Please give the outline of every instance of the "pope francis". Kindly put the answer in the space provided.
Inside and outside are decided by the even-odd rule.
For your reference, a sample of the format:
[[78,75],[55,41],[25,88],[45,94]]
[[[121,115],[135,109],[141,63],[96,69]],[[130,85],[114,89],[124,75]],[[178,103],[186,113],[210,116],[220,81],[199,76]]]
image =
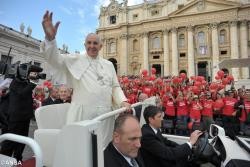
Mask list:
[[[72,102],[68,112],[67,119],[67,124],[88,119],[93,119],[99,115],[112,110],[111,108],[113,103],[125,108],[130,109],[130,105],[126,102],[127,100],[123,92],[120,87],[113,64],[99,56],[98,53],[102,46],[101,41],[97,34],[91,33],[87,35],[85,42],[86,55],[74,54],[59,54],[57,47],[55,38],[60,22],[57,22],[54,26],[52,20],[52,12],[46,11],[43,18],[42,24],[45,35],[45,40],[41,46],[41,51],[45,58],[48,64],[52,65],[53,71],[53,77],[56,80],[68,85],[73,88]],[[115,120],[110,118],[109,120],[103,122],[102,130],[104,139],[104,147],[111,140],[114,121]]]

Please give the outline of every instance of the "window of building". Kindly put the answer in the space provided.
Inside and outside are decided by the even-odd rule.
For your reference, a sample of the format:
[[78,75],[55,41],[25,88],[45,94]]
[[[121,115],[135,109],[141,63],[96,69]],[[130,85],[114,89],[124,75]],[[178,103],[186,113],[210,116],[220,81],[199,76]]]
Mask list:
[[133,14],[133,20],[137,20],[138,18],[138,14]]
[[205,43],[205,33],[202,31],[198,33],[198,44],[200,45],[204,45]]
[[152,45],[153,43],[152,48],[155,49],[159,49],[160,47],[160,38],[158,37],[154,37],[152,41]]
[[202,31],[198,33],[198,40],[197,38],[198,42],[198,51],[200,55],[206,55],[207,53],[207,48],[206,44],[205,33]]
[[225,50],[219,52],[221,53],[219,54],[223,55],[227,55],[227,51]]
[[42,64],[38,62],[34,62],[34,66],[35,65],[40,67],[41,65]]
[[160,56],[159,55],[155,55],[154,54],[153,59],[160,59]]
[[180,53],[179,57],[180,55],[180,58],[185,58],[186,57],[186,53]]
[[110,24],[116,24],[116,15],[112,15],[111,17],[110,15]]
[[115,53],[116,51],[116,43],[115,42],[111,42],[109,45],[109,53]]
[[8,64],[11,64],[12,60],[12,57],[10,56],[5,55],[1,55],[1,61]]
[[226,40],[226,30],[224,29],[220,31],[219,38],[219,43],[221,44],[225,44]]
[[199,54],[204,55],[208,54],[207,53],[207,46],[199,46]]
[[152,10],[151,13],[152,16],[155,16],[159,14],[159,10]]
[[133,41],[133,50],[134,52],[139,50],[139,43],[137,39],[136,39],[134,40]]
[[185,47],[185,38],[184,34],[180,34],[179,37],[178,46],[181,48]]

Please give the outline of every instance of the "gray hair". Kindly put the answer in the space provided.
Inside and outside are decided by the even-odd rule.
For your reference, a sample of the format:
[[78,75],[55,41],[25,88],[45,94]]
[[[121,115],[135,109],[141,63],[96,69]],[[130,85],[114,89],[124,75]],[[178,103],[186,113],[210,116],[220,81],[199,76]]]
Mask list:
[[85,45],[87,41],[87,39],[91,36],[96,36],[97,40],[97,42],[101,44],[102,43],[101,39],[98,34],[94,33],[90,33],[86,36],[85,41]]

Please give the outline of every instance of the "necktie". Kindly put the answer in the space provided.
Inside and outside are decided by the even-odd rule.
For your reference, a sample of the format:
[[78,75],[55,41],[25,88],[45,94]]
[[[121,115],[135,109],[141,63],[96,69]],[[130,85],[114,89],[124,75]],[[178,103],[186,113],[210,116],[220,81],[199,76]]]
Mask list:
[[133,157],[131,160],[132,167],[139,167],[139,166],[135,159]]
[[157,129],[157,133],[156,134],[157,136],[161,136],[161,132],[160,129]]

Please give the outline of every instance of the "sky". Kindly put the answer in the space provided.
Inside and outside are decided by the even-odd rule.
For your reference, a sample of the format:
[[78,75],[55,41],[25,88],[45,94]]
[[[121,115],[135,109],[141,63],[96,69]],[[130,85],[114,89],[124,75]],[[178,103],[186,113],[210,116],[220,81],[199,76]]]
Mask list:
[[[32,28],[32,34],[31,36],[37,39],[42,40],[44,39],[44,34],[41,23],[44,13],[48,10],[53,12],[53,22],[60,21],[61,23],[58,30],[56,38],[57,39],[58,47],[62,48],[62,44],[67,44],[69,52],[74,53],[72,52],[78,51],[82,53],[85,52],[84,47],[84,40],[86,35],[90,32],[95,32],[96,28],[98,28],[98,22],[99,10],[101,5],[106,6],[110,3],[110,0],[0,0],[0,24],[10,27],[20,32],[20,24],[24,22],[25,28],[24,32],[26,33],[29,26]],[[128,0],[128,6],[143,3],[143,0]],[[120,3],[124,0],[118,0]]]

